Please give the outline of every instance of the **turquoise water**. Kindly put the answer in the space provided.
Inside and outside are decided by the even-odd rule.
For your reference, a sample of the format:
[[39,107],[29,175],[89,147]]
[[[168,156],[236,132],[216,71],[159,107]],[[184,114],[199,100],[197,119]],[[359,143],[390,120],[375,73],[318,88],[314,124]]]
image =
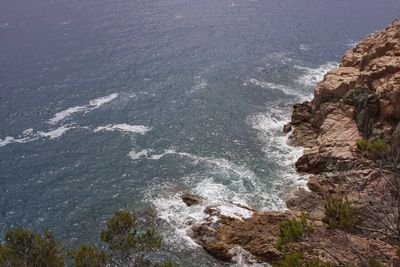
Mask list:
[[[0,232],[17,225],[39,230],[48,227],[69,247],[82,242],[99,243],[97,235],[107,218],[117,209],[140,211],[151,207],[157,213],[159,225],[166,237],[167,246],[160,255],[189,265],[210,266],[219,264],[200,249],[186,235],[187,223],[204,221],[203,209],[209,205],[218,207],[223,213],[241,217],[249,216],[248,211],[234,204],[239,203],[265,210],[285,209],[284,198],[293,188],[304,185],[306,178],[295,173],[293,163],[301,154],[301,149],[288,146],[281,128],[289,120],[292,103],[310,99],[313,87],[326,71],[335,66],[344,52],[369,33],[383,28],[400,14],[400,6],[397,1],[289,1],[223,0],[219,1],[161,0],[134,1],[126,0],[39,0],[32,2],[16,0],[3,0],[0,6]],[[188,208],[179,199],[180,190],[192,191],[206,199],[200,206]]]

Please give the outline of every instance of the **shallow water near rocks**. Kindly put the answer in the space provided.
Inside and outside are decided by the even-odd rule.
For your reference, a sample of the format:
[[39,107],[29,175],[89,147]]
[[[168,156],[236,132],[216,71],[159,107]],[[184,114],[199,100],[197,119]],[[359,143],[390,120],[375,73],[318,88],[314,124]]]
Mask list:
[[[0,232],[18,225],[38,230],[48,227],[69,247],[84,242],[100,243],[98,234],[107,218],[117,209],[139,211],[150,208],[155,210],[167,245],[156,257],[172,259],[188,266],[218,266],[222,264],[205,253],[186,234],[188,224],[205,220],[204,208],[209,205],[220,209],[222,213],[237,217],[250,217],[252,212],[239,206],[244,205],[263,210],[285,209],[284,199],[290,191],[306,184],[306,178],[296,173],[293,164],[303,151],[287,145],[287,136],[282,133],[282,126],[289,120],[292,104],[311,99],[313,87],[328,70],[336,66],[344,52],[369,33],[383,28],[400,14],[398,0],[314,1],[276,1],[244,0],[240,1],[124,0],[38,0],[29,4],[13,0],[3,0],[0,7]],[[181,201],[178,193],[184,189],[203,198],[202,204],[188,207]],[[249,265],[246,253],[238,249],[237,266]]]

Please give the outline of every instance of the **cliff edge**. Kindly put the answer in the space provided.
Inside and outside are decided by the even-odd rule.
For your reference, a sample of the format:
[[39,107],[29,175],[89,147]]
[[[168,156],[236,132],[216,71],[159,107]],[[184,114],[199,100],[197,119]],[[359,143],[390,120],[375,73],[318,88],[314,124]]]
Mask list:
[[[255,212],[251,218],[241,219],[219,216],[217,221],[191,226],[191,236],[211,254],[223,260],[230,260],[234,254],[235,248],[240,247],[250,252],[259,261],[276,262],[283,259],[288,250],[278,249],[277,241],[282,235],[282,221],[299,218],[301,214],[306,214],[308,224],[314,229],[291,243],[290,248],[301,251],[305,258],[319,260],[337,266],[352,264],[356,266],[372,266],[372,260],[387,266],[400,266],[398,247],[400,243],[400,165],[398,160],[400,153],[400,21],[396,20],[385,30],[369,36],[345,54],[339,67],[328,72],[315,89],[313,101],[294,105],[291,123],[285,126],[285,130],[291,131],[290,141],[294,145],[304,147],[304,154],[296,163],[297,171],[311,174],[308,184],[309,190],[300,189],[287,200],[288,212]],[[352,206],[355,212],[354,227],[347,229],[332,227],[327,222],[327,200],[340,199]]]

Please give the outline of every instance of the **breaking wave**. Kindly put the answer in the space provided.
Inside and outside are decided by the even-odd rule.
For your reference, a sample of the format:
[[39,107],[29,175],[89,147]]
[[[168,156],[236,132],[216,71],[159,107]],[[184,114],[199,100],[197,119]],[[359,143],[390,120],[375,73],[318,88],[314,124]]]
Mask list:
[[337,67],[339,63],[335,62],[328,62],[316,68],[312,68],[301,66],[295,66],[295,68],[302,71],[302,74],[300,74],[296,81],[298,84],[306,86],[311,89],[320,81],[322,81],[326,73],[330,70]]
[[8,136],[3,139],[0,139],[0,147],[15,143],[26,143],[31,142],[37,140],[41,138],[56,139],[62,136],[63,134],[72,129],[77,128],[76,126],[70,125],[64,125],[57,128],[47,131],[48,132],[40,131],[35,132],[32,128],[25,130],[22,134],[17,137]]
[[93,130],[95,131],[93,132],[106,131],[115,131],[126,132],[142,134],[143,135],[152,129],[153,128],[141,125],[131,125],[124,123],[122,124],[111,124],[103,126],[99,126]]
[[72,107],[65,110],[59,112],[55,114],[52,118],[48,120],[48,123],[52,125],[56,124],[66,119],[72,115],[76,113],[88,112],[89,111],[96,109],[118,97],[118,93],[114,93],[107,96],[101,97],[91,100],[90,100],[88,105],[78,106]]

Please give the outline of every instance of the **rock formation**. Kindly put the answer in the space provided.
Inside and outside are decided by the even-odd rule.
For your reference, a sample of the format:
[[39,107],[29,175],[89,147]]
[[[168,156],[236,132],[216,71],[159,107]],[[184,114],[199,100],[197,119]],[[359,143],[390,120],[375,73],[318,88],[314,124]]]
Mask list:
[[[239,246],[253,254],[259,260],[273,262],[283,257],[283,253],[276,248],[275,244],[279,234],[279,222],[306,213],[315,230],[312,234],[305,236],[292,246],[304,252],[307,257],[320,259],[339,266],[350,263],[360,266],[368,265],[367,259],[376,259],[388,266],[400,266],[400,258],[395,254],[400,242],[399,192],[396,188],[400,190],[399,165],[394,156],[400,154],[400,21],[395,21],[383,31],[371,35],[345,54],[339,67],[330,71],[316,87],[312,101],[294,105],[291,123],[286,126],[284,132],[292,131],[290,139],[293,145],[304,147],[304,155],[296,162],[297,171],[312,174],[308,183],[309,191],[301,189],[296,192],[287,201],[289,212],[255,212],[251,218],[241,220],[220,215],[218,223],[212,222],[192,227],[192,237],[211,254],[223,260],[229,260],[232,256],[230,252],[234,247]],[[341,231],[328,229],[322,221],[324,214],[324,200],[333,196],[346,197],[357,209],[357,224],[355,229],[348,233]],[[370,141],[380,139],[391,145],[391,157],[382,154],[379,158],[356,149],[356,143],[363,138]]]

